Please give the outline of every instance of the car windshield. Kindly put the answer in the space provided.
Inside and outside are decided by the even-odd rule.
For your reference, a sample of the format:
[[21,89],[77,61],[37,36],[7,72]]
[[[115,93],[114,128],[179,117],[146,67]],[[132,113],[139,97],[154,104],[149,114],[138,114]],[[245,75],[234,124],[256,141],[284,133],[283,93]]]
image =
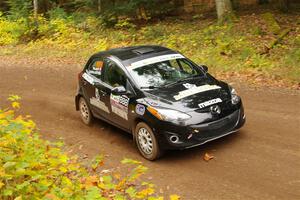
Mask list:
[[140,88],[148,88],[161,87],[191,78],[205,75],[197,66],[182,56],[178,58],[165,60],[140,66],[134,67],[129,67],[130,69],[129,71],[133,78]]

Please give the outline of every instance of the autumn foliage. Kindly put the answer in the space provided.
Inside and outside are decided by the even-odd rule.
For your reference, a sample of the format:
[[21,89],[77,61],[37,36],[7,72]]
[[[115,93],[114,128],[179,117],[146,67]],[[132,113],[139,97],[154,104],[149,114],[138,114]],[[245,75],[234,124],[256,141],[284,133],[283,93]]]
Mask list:
[[[0,109],[0,199],[14,199],[18,200],[25,199],[51,199],[55,200],[62,199],[85,199],[114,200],[137,199],[161,200],[164,198],[156,195],[154,185],[150,183],[141,181],[140,176],[144,174],[148,169],[139,162],[129,159],[122,160],[123,168],[130,167],[129,172],[124,174],[124,171],[107,170],[103,170],[103,156],[98,156],[93,160],[89,166],[80,161],[77,156],[70,156],[62,150],[63,146],[62,142],[58,142],[54,143],[40,138],[36,128],[36,124],[27,116],[18,115],[20,107],[19,96],[13,95],[8,98],[11,103],[10,108],[4,109]],[[173,195],[169,198],[173,200],[180,198],[176,195]]]

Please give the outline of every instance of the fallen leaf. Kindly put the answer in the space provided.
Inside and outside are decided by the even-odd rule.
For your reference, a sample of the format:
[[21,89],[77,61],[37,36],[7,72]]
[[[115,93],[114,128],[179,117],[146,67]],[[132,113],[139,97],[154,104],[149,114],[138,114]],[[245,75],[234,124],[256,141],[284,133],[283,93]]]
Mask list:
[[20,107],[20,103],[18,102],[14,102],[16,101],[12,102],[12,107],[16,109],[19,109]]
[[170,195],[170,200],[179,200],[180,198],[180,196],[176,195]]
[[203,158],[205,161],[208,161],[214,158],[214,156],[207,153],[206,152]]

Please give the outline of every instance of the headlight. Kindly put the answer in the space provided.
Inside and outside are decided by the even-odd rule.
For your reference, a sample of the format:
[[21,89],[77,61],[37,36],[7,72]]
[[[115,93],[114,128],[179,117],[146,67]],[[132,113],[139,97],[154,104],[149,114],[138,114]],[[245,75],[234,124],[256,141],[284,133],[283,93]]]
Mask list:
[[240,99],[240,98],[237,93],[235,89],[230,86],[229,87],[231,95],[231,101],[233,105],[235,105],[239,103]]
[[191,116],[182,112],[175,110],[168,109],[162,108],[154,108],[149,106],[148,108],[147,106],[147,110],[152,114],[159,119],[164,121],[173,122],[178,124],[182,124],[183,123],[187,120],[191,118]]

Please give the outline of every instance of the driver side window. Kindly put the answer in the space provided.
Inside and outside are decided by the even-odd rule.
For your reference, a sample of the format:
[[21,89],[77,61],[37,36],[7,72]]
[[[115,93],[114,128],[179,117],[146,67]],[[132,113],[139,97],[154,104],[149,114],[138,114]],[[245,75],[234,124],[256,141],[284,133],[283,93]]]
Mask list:
[[100,79],[102,71],[103,64],[103,60],[99,58],[95,58],[91,63],[88,68],[87,71],[92,75]]
[[103,75],[103,81],[113,87],[124,86],[122,87],[126,88],[126,76],[123,70],[113,61],[109,59],[105,59],[104,63],[105,63]]

